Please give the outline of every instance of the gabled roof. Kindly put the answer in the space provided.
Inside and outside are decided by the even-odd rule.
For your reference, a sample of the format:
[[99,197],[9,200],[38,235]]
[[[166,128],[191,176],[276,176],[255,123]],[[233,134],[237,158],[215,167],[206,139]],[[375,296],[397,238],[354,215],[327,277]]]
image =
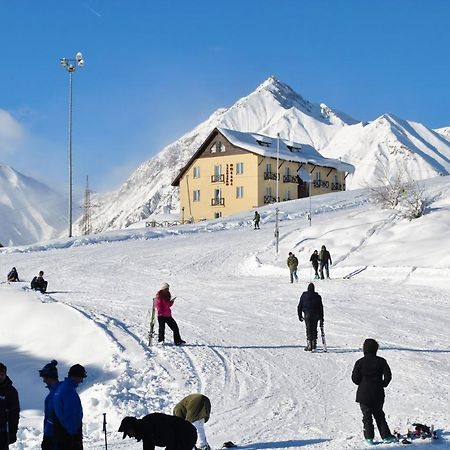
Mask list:
[[[221,127],[217,127],[212,131],[199,148],[182,169],[178,175],[171,184],[177,187],[181,178],[193,162],[202,152],[206,144],[210,141],[212,136],[217,132],[221,134],[233,145],[244,150],[266,157],[277,158],[277,138],[250,132],[242,132]],[[352,173],[356,170],[354,166],[337,159],[325,158],[315,149],[311,145],[298,143],[279,138],[279,159],[284,160],[302,163],[308,163],[324,167],[334,168],[339,171]]]
[[[340,171],[352,173],[356,170],[353,165],[336,159],[326,158],[321,155],[317,150],[310,145],[294,142],[280,138],[279,141],[279,159],[303,163],[308,163],[320,166],[334,168]],[[277,138],[264,135],[257,133],[243,132],[222,128],[216,128],[231,143],[235,146],[266,157],[277,158]]]

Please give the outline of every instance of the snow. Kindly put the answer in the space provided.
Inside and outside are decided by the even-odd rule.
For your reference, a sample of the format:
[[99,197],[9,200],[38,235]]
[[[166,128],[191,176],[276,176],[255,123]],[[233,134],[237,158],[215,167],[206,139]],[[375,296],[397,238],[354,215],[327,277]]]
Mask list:
[[[131,440],[122,441],[116,428],[125,415],[141,416],[151,412],[171,413],[173,406],[188,393],[201,392],[212,399],[212,416],[205,429],[214,449],[229,439],[249,449],[304,448],[334,450],[363,448],[361,417],[350,375],[354,362],[362,356],[361,345],[366,336],[380,341],[380,355],[388,359],[394,379],[386,391],[385,409],[390,426],[404,431],[415,420],[443,430],[437,448],[449,448],[450,354],[448,330],[450,326],[449,245],[450,180],[448,176],[429,180],[424,184],[432,202],[425,217],[409,222],[369,202],[365,189],[318,196],[311,199],[312,223],[308,223],[309,198],[280,204],[280,251],[277,257],[274,240],[275,204],[260,208],[261,230],[253,231],[250,211],[224,219],[164,229],[142,229],[124,230],[80,238],[62,239],[0,250],[0,268],[5,274],[15,265],[25,283],[0,284],[0,322],[1,358],[19,391],[23,407],[18,441],[11,450],[38,448],[45,391],[36,371],[53,358],[58,359],[61,378],[72,364],[81,363],[87,368],[88,377],[80,388],[84,412],[85,449],[103,448],[102,413],[107,412],[110,448],[139,449],[143,447]],[[331,279],[315,283],[324,300],[328,353],[304,353],[304,327],[295,316],[298,297],[314,276],[309,264],[309,254],[325,243],[332,255]],[[150,300],[162,282],[168,282],[176,299],[173,311],[187,346],[147,347],[146,338]],[[24,288],[40,268],[49,282],[49,295],[36,294]],[[291,285],[285,261],[290,250],[300,258],[299,283]],[[412,448],[425,449],[430,443],[417,441]],[[348,280],[342,276],[360,271]]]
[[0,215],[1,219],[0,236],[0,243],[4,245],[21,245],[52,238],[58,236],[67,223],[66,217],[67,203],[64,197],[38,181],[24,175],[10,167],[0,164]]

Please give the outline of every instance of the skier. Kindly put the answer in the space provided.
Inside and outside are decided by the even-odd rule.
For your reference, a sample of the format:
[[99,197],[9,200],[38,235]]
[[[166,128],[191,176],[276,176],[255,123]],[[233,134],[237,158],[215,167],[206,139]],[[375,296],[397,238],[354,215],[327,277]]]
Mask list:
[[310,261],[311,262],[315,272],[315,279],[319,279],[318,266],[319,268],[319,255],[317,250],[313,250],[315,251],[311,254]]
[[352,380],[358,387],[356,396],[356,400],[360,405],[363,416],[364,434],[367,444],[372,445],[374,437],[374,429],[372,417],[375,419],[381,437],[385,443],[393,442],[397,440],[391,433],[383,411],[384,397],[385,399],[384,389],[390,382],[392,377],[390,368],[386,360],[376,355],[379,345],[374,339],[365,339],[363,346],[364,357],[356,361],[351,375]]
[[158,334],[158,343],[164,343],[165,337],[165,325],[167,324],[172,331],[173,331],[174,344],[178,346],[186,343],[181,338],[178,326],[174,318],[172,317],[171,308],[176,297],[172,298],[169,289],[170,286],[166,283],[163,283],[155,298],[155,307],[157,311],[159,329]]
[[296,282],[298,282],[297,270],[298,266],[298,260],[296,256],[291,252],[290,251],[287,260],[287,265],[290,271],[290,282],[293,283],[294,277]]
[[8,274],[7,277],[7,281],[10,282],[17,282],[21,281],[19,279],[18,273],[15,267],[14,266]]
[[324,275],[323,270],[325,269],[327,279],[329,279],[329,264],[332,265],[331,256],[329,252],[326,248],[325,245],[322,245],[319,257],[320,263],[320,278],[324,280]]
[[135,438],[138,442],[142,440],[144,450],[154,450],[155,446],[162,447],[166,447],[166,450],[193,450],[197,439],[197,433],[195,427],[190,423],[180,418],[160,413],[153,413],[147,415],[140,419],[133,417],[125,417],[122,421],[118,430],[119,432],[123,432],[123,439],[128,436]]
[[2,363],[0,363],[0,450],[7,450],[10,444],[16,443],[20,409],[18,393],[11,380],[7,375],[7,367]]
[[323,326],[324,320],[323,304],[321,296],[315,292],[315,287],[313,283],[309,283],[307,291],[302,293],[297,309],[300,322],[305,321],[306,330],[307,344],[304,350],[307,351],[312,351],[316,349],[317,343],[317,327],[319,320],[321,326]]
[[211,403],[208,397],[199,393],[195,393],[183,398],[175,407],[173,411],[173,415],[181,418],[191,423],[196,428],[199,442],[195,447],[199,450],[211,450],[206,438],[204,427],[204,424],[209,420],[211,408]]
[[257,210],[256,212],[255,210],[255,214],[253,219],[254,223],[254,229],[260,229],[259,222],[260,224],[260,215]]
[[79,364],[75,364],[69,370],[68,375],[63,382],[61,382],[55,391],[53,398],[54,416],[54,435],[57,448],[61,450],[83,450],[82,433],[82,426],[83,410],[80,398],[76,390],[78,386],[87,376],[85,368]]
[[49,391],[45,399],[43,436],[43,440],[41,446],[41,450],[59,450],[56,444],[54,433],[54,419],[55,413],[53,403],[53,398],[56,390],[60,383],[58,378],[57,361],[53,359],[52,361],[39,370],[39,374]]
[[39,271],[39,275],[34,277],[31,282],[31,289],[40,291],[41,293],[45,293],[47,289],[48,282],[43,278],[44,273],[43,271]]

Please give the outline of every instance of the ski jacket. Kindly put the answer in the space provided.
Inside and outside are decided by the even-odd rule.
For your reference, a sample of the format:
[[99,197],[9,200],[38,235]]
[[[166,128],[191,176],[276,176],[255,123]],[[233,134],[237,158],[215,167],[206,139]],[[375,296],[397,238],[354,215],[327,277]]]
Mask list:
[[298,306],[298,315],[299,319],[303,317],[315,317],[319,320],[324,320],[323,305],[322,300],[320,295],[313,291],[308,291],[303,293],[302,292]]
[[255,215],[253,220],[256,222],[259,222],[260,220],[260,214],[256,212],[255,211]]
[[351,377],[353,382],[358,386],[356,397],[356,402],[369,406],[379,404],[384,402],[384,389],[390,383],[392,376],[390,368],[386,360],[378,356],[374,353],[365,353],[365,356],[357,361],[354,366]]
[[190,423],[178,417],[168,415],[161,413],[153,413],[143,417],[142,419],[137,419],[134,425],[136,434],[136,439],[143,442],[143,450],[154,450],[154,446],[162,447],[166,447],[170,449],[184,449],[189,450],[193,448],[197,439],[197,432],[194,426]]
[[47,287],[47,281],[43,279],[43,277],[36,276],[32,279],[31,284],[31,289],[37,290],[41,290],[44,293]]
[[58,425],[60,424],[68,434],[74,436],[80,433],[82,426],[83,411],[80,398],[76,390],[78,384],[69,378],[65,378],[65,380],[58,385],[53,397],[53,404],[56,421],[55,426],[55,432]]
[[298,260],[296,256],[294,255],[290,255],[287,259],[287,264],[289,268],[289,269],[294,270],[292,269],[297,269],[298,265]]
[[314,266],[318,265],[319,258],[319,254],[317,253],[313,253],[310,258],[310,263],[311,261]]
[[189,395],[180,401],[175,407],[173,411],[173,415],[181,418],[191,423],[195,422],[199,420],[204,419],[205,424],[210,418],[211,404],[209,398],[201,394],[197,393]]
[[13,384],[10,378],[7,375],[5,381],[0,386],[0,433],[5,433],[8,429],[9,437],[9,443],[15,442],[18,428],[20,408],[18,393]]
[[156,307],[158,317],[172,317],[171,308],[174,302],[171,299],[171,293],[167,290],[161,290],[156,293],[155,309]]
[[329,251],[325,249],[326,250],[321,250],[320,253],[319,259],[321,262],[321,264],[327,264],[329,260],[330,264],[332,264],[330,252]]
[[50,390],[45,399],[44,406],[44,421],[43,432],[44,436],[50,437],[54,437],[54,427],[55,413],[54,409],[53,400],[55,393],[60,383],[46,387]]
[[7,277],[7,281],[13,282],[17,282],[20,281],[18,275],[17,271],[14,267],[8,274]]

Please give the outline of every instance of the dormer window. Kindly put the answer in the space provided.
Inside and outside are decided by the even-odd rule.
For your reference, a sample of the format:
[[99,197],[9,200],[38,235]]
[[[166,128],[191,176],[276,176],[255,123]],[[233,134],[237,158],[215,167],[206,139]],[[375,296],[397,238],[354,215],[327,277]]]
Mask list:
[[286,145],[287,148],[292,152],[299,152],[301,150],[301,146],[292,144],[293,145]]
[[266,147],[270,147],[271,145],[271,143],[266,141],[260,140],[257,139],[257,143],[261,146]]

